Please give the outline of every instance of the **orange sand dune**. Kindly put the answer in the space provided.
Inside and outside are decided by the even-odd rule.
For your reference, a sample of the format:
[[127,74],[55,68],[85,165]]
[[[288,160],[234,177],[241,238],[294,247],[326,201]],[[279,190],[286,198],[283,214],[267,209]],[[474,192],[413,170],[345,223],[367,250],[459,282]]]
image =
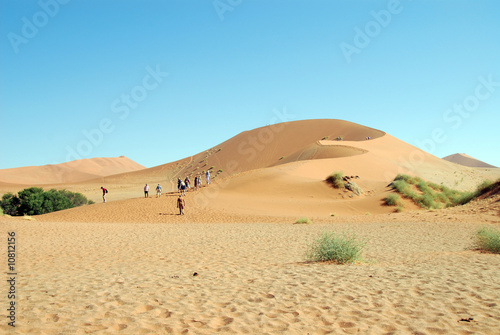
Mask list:
[[[387,185],[399,173],[415,174],[434,182],[469,190],[485,179],[499,179],[500,169],[480,169],[461,166],[438,158],[380,131],[339,120],[307,120],[260,128],[240,134],[216,147],[179,161],[151,168],[81,182],[58,184],[54,186],[81,192],[99,203],[34,217],[0,217],[1,234],[15,232],[19,251],[16,265],[18,273],[17,324],[14,330],[5,323],[0,324],[0,331],[16,334],[82,334],[86,333],[157,334],[355,334],[500,334],[500,283],[500,257],[472,250],[471,237],[483,225],[500,228],[500,197],[498,186],[482,197],[464,206],[432,211],[420,210],[406,201],[403,213],[392,213],[393,209],[382,204],[382,200],[390,191]],[[309,244],[324,231],[339,233],[351,231],[367,242],[360,262],[346,266],[305,262],[305,253]],[[186,215],[179,215],[176,206],[177,194],[172,192],[144,199],[143,190],[144,183],[162,183],[165,191],[174,190],[176,178],[200,173],[212,167],[213,182],[207,187],[186,193]],[[332,188],[323,181],[333,171],[342,171],[364,191],[361,195]],[[110,190],[107,204],[101,201],[101,184]],[[314,224],[293,224],[301,215],[310,218]],[[0,248],[0,257],[7,263],[7,248]],[[16,185],[0,183],[0,191]],[[7,309],[3,308],[2,318],[6,321]],[[331,141],[338,136],[344,141]]]
[[494,166],[486,163],[476,159],[468,155],[464,154],[457,153],[457,154],[450,155],[442,158],[445,160],[458,164],[470,167],[485,168],[497,168]]
[[[161,184],[165,193],[176,190],[177,178],[183,179],[189,175],[191,179],[211,168],[213,181],[220,181],[222,186],[212,187],[211,193],[217,189],[217,197],[202,195],[210,191],[201,191],[199,198],[209,197],[209,201],[198,200],[216,208],[239,208],[243,203],[247,211],[257,210],[265,212],[267,207],[260,204],[267,199],[270,204],[277,205],[276,197],[281,197],[285,205],[277,207],[269,212],[275,213],[285,209],[287,203],[293,212],[305,207],[317,210],[321,206],[321,212],[378,213],[388,211],[379,205],[386,191],[386,187],[398,173],[418,175],[425,179],[461,190],[472,190],[485,179],[497,180],[500,174],[500,169],[476,169],[458,165],[438,158],[381,131],[341,120],[304,120],[284,123],[260,128],[244,132],[208,150],[181,160],[151,168],[128,172],[81,182],[49,185],[43,187],[65,188],[80,192],[97,202],[101,201],[100,186],[109,188],[109,201],[140,197],[147,182],[153,191],[157,184]],[[323,181],[333,171],[342,171],[345,175],[359,176],[364,194],[339,203],[332,202],[331,194],[339,195],[335,190],[329,190]],[[315,197],[311,205],[306,206],[307,201],[302,201],[305,193]],[[12,185],[7,189],[0,184],[0,191],[12,191]],[[343,141],[332,140],[339,136],[343,137]],[[304,192],[309,187],[310,191]]]
[[76,160],[70,162],[52,165],[36,166],[24,167],[0,170],[0,182],[15,184],[36,185],[45,184],[72,183],[120,173],[146,169],[143,166],[123,156],[114,158],[97,158]]

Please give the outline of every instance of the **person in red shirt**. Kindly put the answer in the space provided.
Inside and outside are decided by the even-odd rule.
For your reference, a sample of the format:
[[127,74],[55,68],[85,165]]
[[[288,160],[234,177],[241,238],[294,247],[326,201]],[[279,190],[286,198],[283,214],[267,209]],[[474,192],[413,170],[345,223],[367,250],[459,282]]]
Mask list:
[[106,195],[108,192],[109,191],[105,188],[101,186],[101,188],[103,192],[103,201],[105,204],[106,200]]

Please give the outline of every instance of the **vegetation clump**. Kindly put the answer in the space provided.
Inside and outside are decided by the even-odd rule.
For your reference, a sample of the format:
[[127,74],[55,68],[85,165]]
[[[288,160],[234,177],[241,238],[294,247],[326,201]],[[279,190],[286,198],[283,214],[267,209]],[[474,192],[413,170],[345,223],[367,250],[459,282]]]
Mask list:
[[476,249],[485,251],[500,254],[500,233],[496,228],[486,226],[479,229],[474,236],[474,245]]
[[44,191],[42,188],[32,187],[21,191],[16,195],[12,193],[7,193],[3,195],[0,204],[2,211],[6,214],[14,216],[35,215],[43,214],[61,210],[93,203],[94,202],[88,200],[83,194],[72,192],[65,190],[58,190],[52,189],[48,191]]
[[345,182],[344,184],[343,177],[344,177],[343,172],[335,172],[331,174],[330,174],[326,179],[327,182],[333,186],[333,187],[338,189],[346,187],[345,186]]
[[333,262],[340,264],[354,263],[357,261],[361,260],[361,252],[367,242],[358,239],[356,235],[351,232],[347,232],[339,234],[332,232],[325,232],[311,244],[308,247],[306,254],[306,258],[308,261],[321,262]]
[[[465,204],[485,193],[492,190],[499,182],[494,183],[490,181],[486,181],[479,185],[475,192],[462,192],[451,189],[443,185],[438,185],[434,183],[427,182],[418,177],[399,174],[391,184],[391,187],[404,197],[411,200],[420,207],[428,209],[435,209],[451,207]],[[388,201],[392,203],[394,199],[386,199],[383,200],[389,205]]]
[[314,223],[308,218],[306,217],[302,217],[298,219],[295,223],[300,224],[310,224]]
[[401,198],[398,194],[392,193],[383,199],[387,206],[402,206],[402,203]]

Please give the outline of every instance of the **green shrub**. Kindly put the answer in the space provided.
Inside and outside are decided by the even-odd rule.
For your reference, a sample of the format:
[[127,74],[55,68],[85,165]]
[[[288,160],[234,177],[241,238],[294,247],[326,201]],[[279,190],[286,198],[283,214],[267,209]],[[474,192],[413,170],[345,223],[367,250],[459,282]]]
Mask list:
[[440,207],[439,204],[436,203],[435,200],[434,196],[431,194],[423,194],[425,195],[418,196],[416,199],[416,203],[422,207],[428,209],[436,209]]
[[306,217],[302,217],[298,219],[295,223],[300,224],[310,224],[314,223],[308,218]]
[[343,179],[343,172],[334,172],[326,178],[326,181],[331,184],[334,188],[344,188],[345,186]]
[[44,192],[42,188],[33,187],[22,190],[16,195],[9,193],[4,194],[0,203],[0,206],[5,214],[16,216],[31,215],[37,215],[70,208],[90,203],[82,193],[76,193],[65,190],[58,190],[52,189]]
[[496,182],[496,183],[489,180],[485,180],[479,185],[478,186],[476,192],[476,196],[479,196],[488,192],[492,190],[496,185],[499,181]]
[[474,245],[477,249],[494,253],[500,253],[500,233],[497,229],[490,227],[485,226],[479,229],[474,236]]
[[384,200],[387,206],[402,206],[402,204],[400,196],[397,194],[392,193],[385,197]]
[[9,215],[14,216],[18,215],[20,203],[20,199],[15,195],[14,194],[9,192],[9,193],[4,194],[0,203],[0,206],[5,214]]
[[[485,193],[497,186],[500,182],[493,183],[489,181],[486,181],[479,185],[476,191],[472,192],[460,192],[449,188],[442,185],[438,185],[434,183],[429,183],[418,177],[413,177],[401,174],[396,176],[395,180],[391,184],[392,188],[394,189],[404,197],[412,200],[414,203],[423,208],[430,209],[436,209],[444,207],[448,207],[466,204],[480,195]],[[414,185],[423,193],[421,194],[417,193],[413,185]]]
[[404,212],[403,211],[403,207],[402,206],[398,206],[397,208],[396,206],[395,212],[398,213]]
[[306,259],[309,261],[321,262],[330,261],[340,264],[353,263],[361,259],[361,252],[366,243],[357,239],[356,235],[354,233],[350,232],[340,234],[325,232],[311,244],[308,247],[306,254]]
[[22,215],[34,215],[46,213],[43,210],[43,204],[44,200],[43,189],[38,187],[32,187],[23,190],[18,193],[18,196],[21,202],[19,209],[19,213]]
[[408,175],[402,174],[398,174],[394,180],[396,181],[398,180],[402,180],[409,184],[414,184],[414,185],[420,182],[421,180],[423,180],[418,177],[413,177]]
[[403,194],[407,193],[410,187],[410,185],[404,180],[400,179],[396,179],[391,183],[391,187],[401,194]]
[[435,184],[435,183],[430,182],[429,181],[428,186],[431,188],[436,191],[441,191],[442,189],[442,185]]
[[469,202],[478,196],[476,192],[465,192],[461,194],[459,194],[455,199],[454,197],[456,205],[463,205]]
[[43,214],[70,208],[74,207],[70,199],[68,198],[62,193],[54,189],[52,189],[43,193],[43,199],[42,210],[37,213],[32,214]]

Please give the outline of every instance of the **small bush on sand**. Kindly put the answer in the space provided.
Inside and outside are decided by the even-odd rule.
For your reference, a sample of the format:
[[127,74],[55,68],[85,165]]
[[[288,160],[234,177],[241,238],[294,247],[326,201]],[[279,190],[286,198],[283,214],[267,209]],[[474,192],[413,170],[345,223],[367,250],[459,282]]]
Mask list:
[[357,237],[354,233],[350,232],[338,234],[333,232],[325,232],[311,244],[309,246],[306,255],[307,261],[322,262],[330,261],[339,264],[354,263],[361,259],[361,252],[366,243],[357,239]]
[[410,188],[410,185],[404,180],[399,179],[397,180],[396,180],[391,183],[391,187],[397,191],[398,192],[404,195],[409,192]]
[[390,194],[384,198],[386,205],[391,206],[401,206],[402,204],[400,196],[397,194],[392,193]]
[[294,223],[299,224],[310,224],[314,223],[308,218],[306,217],[302,217],[300,218]]
[[474,245],[477,249],[494,253],[500,253],[500,233],[496,228],[486,226],[479,229],[474,236]]
[[403,207],[401,206],[397,206],[395,210],[396,213],[400,213],[403,212]]
[[326,181],[331,184],[334,188],[344,188],[345,186],[343,179],[343,172],[335,172],[331,174],[326,178]]

